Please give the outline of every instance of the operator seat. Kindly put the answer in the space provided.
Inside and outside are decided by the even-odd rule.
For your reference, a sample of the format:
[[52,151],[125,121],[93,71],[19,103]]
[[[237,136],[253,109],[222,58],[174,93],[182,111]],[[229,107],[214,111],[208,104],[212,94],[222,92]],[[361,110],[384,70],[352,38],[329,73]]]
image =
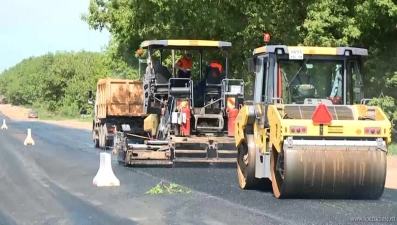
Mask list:
[[193,90],[193,84],[191,79],[189,78],[172,78],[172,76],[169,82],[169,89],[167,90],[170,96],[178,98],[189,98],[190,100]]
[[221,88],[222,84],[221,83],[223,78],[222,77],[219,69],[217,68],[212,67],[208,67],[206,72],[206,86],[204,90],[204,95],[206,96],[215,97],[219,97],[221,93]]
[[155,75],[155,88],[156,88],[155,92],[160,93],[168,93],[169,85],[169,81],[172,76],[172,75],[168,69],[168,68],[162,65],[161,63],[157,62],[155,63],[154,63],[153,67]]

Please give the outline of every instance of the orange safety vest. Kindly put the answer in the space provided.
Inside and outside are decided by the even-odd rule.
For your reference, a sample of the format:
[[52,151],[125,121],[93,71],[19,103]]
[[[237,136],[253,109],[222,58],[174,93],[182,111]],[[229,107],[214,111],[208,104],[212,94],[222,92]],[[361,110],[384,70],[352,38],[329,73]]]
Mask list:
[[185,69],[190,69],[191,71],[193,64],[193,60],[190,59],[190,60],[185,57],[181,58],[178,60],[178,64],[181,65],[179,66]]
[[211,62],[209,66],[213,68],[218,68],[221,74],[222,72],[222,65],[216,62]]

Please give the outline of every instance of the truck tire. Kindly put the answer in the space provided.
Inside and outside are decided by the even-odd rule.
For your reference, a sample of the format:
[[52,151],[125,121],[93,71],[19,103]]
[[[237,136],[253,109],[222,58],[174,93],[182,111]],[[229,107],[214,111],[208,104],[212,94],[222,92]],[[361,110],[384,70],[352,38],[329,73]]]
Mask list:
[[100,133],[99,137],[100,141],[99,140],[100,146],[100,148],[106,150],[107,148],[106,131],[105,133],[106,129],[106,126],[104,125],[102,125],[100,129]]
[[102,149],[103,149],[104,143],[103,138],[103,134],[102,125],[98,130],[99,144],[99,148]]
[[94,130],[92,131],[94,146],[95,148],[99,148],[99,140],[100,139],[96,138],[96,131]]
[[99,148],[102,148],[102,144],[101,137],[102,133],[101,129],[98,129],[98,138]]

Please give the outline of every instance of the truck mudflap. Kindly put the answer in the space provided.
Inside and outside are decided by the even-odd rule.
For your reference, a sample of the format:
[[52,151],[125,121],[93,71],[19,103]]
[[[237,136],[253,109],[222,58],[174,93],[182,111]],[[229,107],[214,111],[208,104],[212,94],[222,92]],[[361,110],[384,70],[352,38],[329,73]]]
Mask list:
[[225,164],[235,164],[237,156],[237,149],[234,142],[234,137],[199,137],[195,136],[189,137],[178,137],[172,136],[169,141],[170,149],[173,154],[173,162],[178,163],[194,163]]
[[380,138],[376,139],[354,140],[295,140],[289,137],[284,140],[284,146],[283,150],[280,154],[276,152],[272,153],[271,161],[273,190],[276,197],[285,198],[330,198],[365,199],[378,199],[383,194],[386,176],[386,158],[387,146],[384,140]]

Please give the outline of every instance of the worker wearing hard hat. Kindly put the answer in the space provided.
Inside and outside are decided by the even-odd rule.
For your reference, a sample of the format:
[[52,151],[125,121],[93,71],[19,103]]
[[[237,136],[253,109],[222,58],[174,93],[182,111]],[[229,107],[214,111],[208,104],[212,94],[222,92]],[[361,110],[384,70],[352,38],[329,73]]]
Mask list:
[[208,67],[211,68],[216,68],[218,69],[220,74],[222,74],[222,66],[219,62],[215,61],[212,61],[209,65]]
[[175,67],[177,68],[178,72],[178,78],[191,78],[191,70],[193,65],[192,54],[189,52],[185,52],[184,56],[182,57],[176,62]]
[[215,61],[211,61],[213,62],[209,63],[206,69],[206,72],[202,80],[198,83],[197,88],[197,93],[199,97],[203,97],[204,93],[204,88],[205,90],[206,84],[208,79],[212,80],[215,79],[221,79],[222,73],[222,66],[219,62]]

